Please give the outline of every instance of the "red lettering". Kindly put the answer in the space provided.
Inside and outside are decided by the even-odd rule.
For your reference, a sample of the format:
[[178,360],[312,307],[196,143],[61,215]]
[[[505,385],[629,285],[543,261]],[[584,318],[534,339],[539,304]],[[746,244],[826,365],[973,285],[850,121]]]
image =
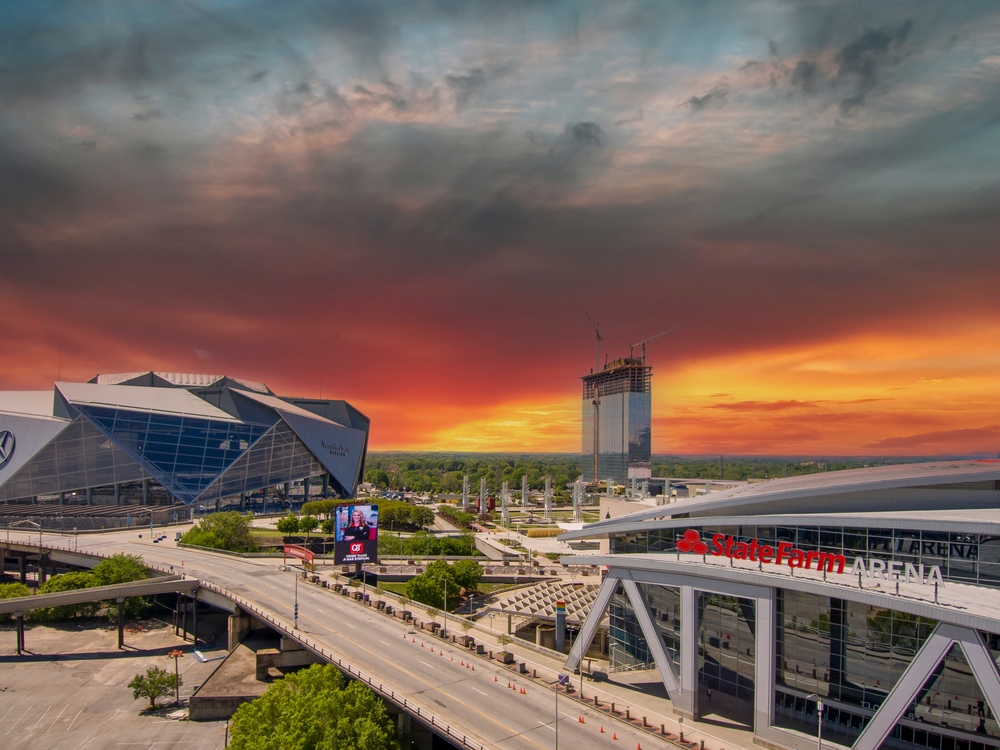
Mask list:
[[713,556],[722,556],[725,552],[722,540],[726,539],[724,534],[715,534],[712,539],[713,547],[710,553]]
[[733,552],[733,557],[736,559],[747,559],[748,551],[749,548],[747,544],[743,542],[738,542],[734,545]]
[[804,567],[810,570],[812,561],[819,558],[820,554],[815,551],[809,551],[806,555],[805,563]]
[[768,545],[765,545],[760,548],[760,552],[759,556],[760,562],[769,564],[772,563],[774,555],[774,550],[772,546]]
[[758,540],[754,539],[749,543],[748,559],[755,562],[758,561],[757,555],[758,551]]
[[846,560],[845,555],[836,555],[829,553],[820,553],[818,559],[817,570],[821,570],[826,566],[826,572],[834,572],[834,566],[837,566],[836,573],[843,573]]
[[725,555],[732,558],[732,549],[734,542],[734,537],[730,536],[726,539],[725,551]]
[[783,561],[792,547],[790,543],[782,541],[778,545],[777,555],[774,563],[780,565]]
[[363,552],[363,547],[364,547],[363,543],[357,542],[353,542],[350,546],[350,552],[354,554],[358,554]]
[[799,568],[803,567],[805,558],[805,552],[796,548],[790,549],[790,555],[788,565],[793,568]]

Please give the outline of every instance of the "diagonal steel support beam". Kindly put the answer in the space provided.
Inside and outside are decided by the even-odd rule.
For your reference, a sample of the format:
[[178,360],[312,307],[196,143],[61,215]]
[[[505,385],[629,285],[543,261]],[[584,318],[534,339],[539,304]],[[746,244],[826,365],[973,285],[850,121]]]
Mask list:
[[981,634],[976,630],[961,628],[965,632],[957,641],[961,644],[967,661],[991,709],[994,716],[1000,716],[1000,675],[997,670],[997,666]]
[[623,578],[624,589],[628,596],[645,639],[656,664],[664,685],[672,702],[676,701],[677,697],[680,692],[680,686],[670,658],[664,646],[660,631],[656,626],[648,605],[638,588],[637,582]]
[[579,665],[584,655],[589,648],[602,618],[607,610],[620,578],[616,575],[609,574],[605,578],[581,630],[580,634],[573,646],[564,665],[567,670],[572,671]]
[[974,631],[945,623],[939,623],[909,665],[853,745],[853,750],[877,750],[892,731],[896,724],[918,697],[925,683],[931,676],[954,643],[968,638],[970,634],[978,640],[978,634]]

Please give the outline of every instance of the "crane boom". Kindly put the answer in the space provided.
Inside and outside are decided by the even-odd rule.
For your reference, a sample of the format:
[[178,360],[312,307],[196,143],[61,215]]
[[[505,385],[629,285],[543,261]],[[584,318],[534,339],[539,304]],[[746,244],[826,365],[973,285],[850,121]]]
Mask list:
[[646,345],[647,343],[667,334],[677,330],[683,326],[683,323],[648,338],[643,335],[641,341],[630,346],[630,350],[637,346],[641,347],[642,356],[641,358],[643,363],[645,363],[646,357]]
[[595,371],[596,372],[600,370],[600,346],[603,338],[600,332],[599,323],[596,323],[591,317],[588,312],[584,312],[595,331],[596,335]]

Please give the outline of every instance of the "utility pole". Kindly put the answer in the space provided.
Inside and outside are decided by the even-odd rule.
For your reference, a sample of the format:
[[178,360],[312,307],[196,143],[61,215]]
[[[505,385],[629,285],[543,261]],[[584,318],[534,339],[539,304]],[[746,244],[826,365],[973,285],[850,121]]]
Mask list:
[[544,502],[545,500],[544,517],[547,520],[551,520],[552,506],[552,481],[550,476],[545,476],[545,489]]

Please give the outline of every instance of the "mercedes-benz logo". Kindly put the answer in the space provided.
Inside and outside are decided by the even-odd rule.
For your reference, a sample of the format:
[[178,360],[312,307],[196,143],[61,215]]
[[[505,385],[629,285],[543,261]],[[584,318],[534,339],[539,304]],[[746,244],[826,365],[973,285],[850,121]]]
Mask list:
[[0,431],[0,469],[4,466],[13,455],[15,447],[15,439],[13,433],[7,429]]

